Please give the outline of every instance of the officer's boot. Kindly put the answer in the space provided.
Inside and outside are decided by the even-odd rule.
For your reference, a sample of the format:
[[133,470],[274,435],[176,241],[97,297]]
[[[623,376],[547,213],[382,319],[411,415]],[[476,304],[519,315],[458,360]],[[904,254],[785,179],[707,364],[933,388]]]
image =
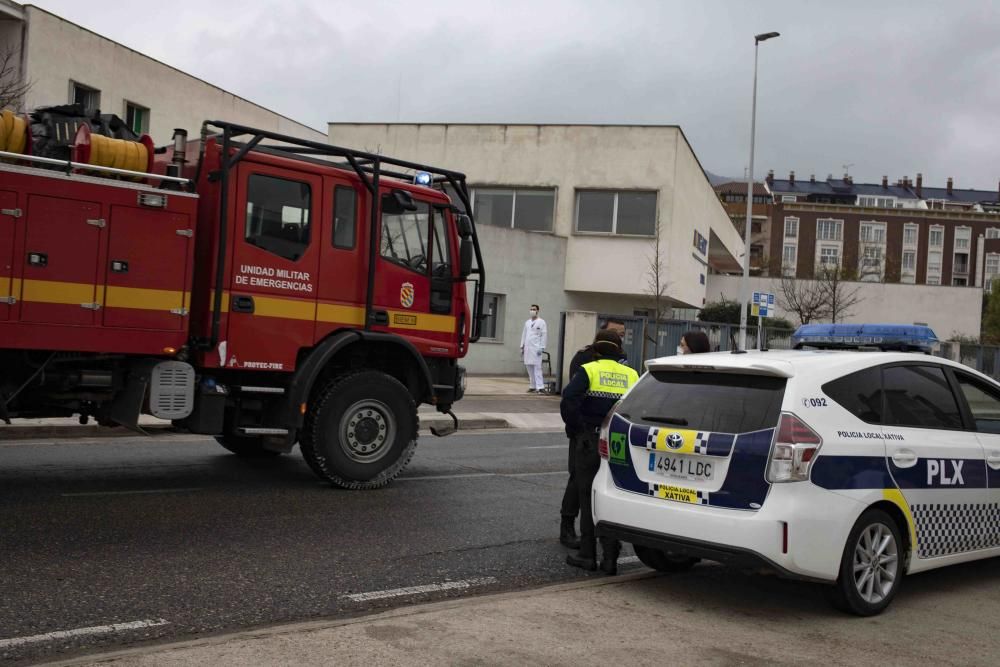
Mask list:
[[580,568],[589,571],[593,571],[597,569],[596,558],[596,540],[592,537],[588,540],[581,537],[581,545],[579,551],[575,554],[569,554],[566,558],[566,563],[571,566]]
[[600,563],[600,570],[605,574],[613,576],[617,574],[617,562],[621,549],[621,544],[617,539],[601,538],[602,556]]
[[564,546],[573,549],[580,549],[580,542],[576,534],[574,526],[575,517],[563,515],[561,519],[559,542]]

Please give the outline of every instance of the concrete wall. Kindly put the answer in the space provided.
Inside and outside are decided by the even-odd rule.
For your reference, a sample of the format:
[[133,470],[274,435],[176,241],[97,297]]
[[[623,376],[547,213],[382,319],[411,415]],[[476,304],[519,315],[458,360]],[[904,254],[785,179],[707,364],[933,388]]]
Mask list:
[[578,350],[589,345],[593,342],[598,323],[598,313],[587,311],[570,311],[566,313],[565,332],[565,348],[563,358],[563,366],[561,370],[562,382],[563,387],[570,381],[569,366],[573,356]]
[[483,340],[473,345],[463,363],[471,374],[516,374],[525,372],[519,348],[520,338],[524,322],[529,318],[529,307],[533,302],[541,306],[540,316],[546,321],[548,328],[548,345],[546,349],[550,354],[553,373],[558,361],[558,343],[560,335],[560,313],[566,309],[566,295],[562,288],[562,278],[566,253],[566,239],[548,234],[540,234],[482,225],[478,230],[487,274],[486,289],[488,293],[503,295],[502,339],[498,341]]
[[[976,288],[876,283],[848,283],[850,289],[860,288],[859,295],[864,298],[844,321],[855,323],[895,323],[906,324],[921,323],[929,325],[940,339],[944,340],[954,335],[980,337],[982,291]],[[740,278],[728,276],[711,276],[708,283],[710,301],[718,300],[721,296],[738,301]],[[771,291],[779,301],[781,297],[780,280],[769,278],[751,278],[751,291]],[[795,315],[779,308],[776,315],[786,318],[794,324],[799,324]]]
[[667,295],[677,302],[700,307],[705,290],[699,279],[705,268],[693,258],[693,230],[698,228],[707,239],[713,230],[734,255],[740,254],[739,237],[679,128],[670,126],[462,125],[363,124],[330,123],[329,132],[330,143],[353,146],[397,157],[439,164],[465,172],[473,185],[550,187],[556,189],[555,236],[567,237],[567,257],[563,284],[567,291],[635,296],[646,294],[648,259],[655,247],[653,239],[575,234],[576,189],[646,189],[658,192],[658,213],[663,226],[661,248],[665,256]]
[[196,137],[205,119],[216,119],[232,121],[325,143],[326,135],[230,93],[33,6],[25,6],[28,23],[26,76],[32,82],[27,107],[63,104],[70,101],[70,80],[101,91],[101,112],[116,114],[124,118],[126,100],[150,109],[150,134],[157,145],[168,144],[175,128],[185,128]]

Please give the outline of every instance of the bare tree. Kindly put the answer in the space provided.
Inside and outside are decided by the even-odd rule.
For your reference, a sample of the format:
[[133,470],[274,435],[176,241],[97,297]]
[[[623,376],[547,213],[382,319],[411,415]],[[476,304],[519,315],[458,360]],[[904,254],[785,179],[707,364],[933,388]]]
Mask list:
[[808,324],[813,321],[825,319],[828,315],[830,310],[826,294],[819,281],[797,279],[793,276],[782,276],[779,285],[778,296],[779,306],[786,312],[795,313],[801,324]]
[[864,300],[860,287],[852,287],[851,283],[856,280],[856,274],[848,268],[840,266],[830,266],[822,265],[817,272],[817,280],[821,291],[828,307],[828,314],[832,322],[836,323],[851,314],[853,308]]
[[666,257],[661,245],[662,231],[661,219],[657,218],[652,246],[647,259],[647,277],[646,293],[653,298],[653,321],[652,325],[654,353],[658,354],[660,322],[669,306],[669,300],[665,297],[668,286],[666,279],[667,272],[665,264]]
[[24,98],[31,87],[31,83],[21,78],[20,71],[20,49],[13,46],[9,46],[0,51],[0,109],[10,108],[17,111],[23,110]]

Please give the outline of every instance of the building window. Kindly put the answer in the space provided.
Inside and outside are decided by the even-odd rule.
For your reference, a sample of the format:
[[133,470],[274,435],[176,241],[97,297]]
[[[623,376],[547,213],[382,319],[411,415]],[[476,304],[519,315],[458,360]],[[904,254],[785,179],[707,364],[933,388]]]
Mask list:
[[147,134],[149,131],[149,126],[150,110],[134,103],[125,101],[125,109],[126,123],[131,130],[138,135]]
[[839,266],[839,258],[840,250],[838,247],[824,246],[820,248],[820,265],[825,268],[830,268]]
[[797,262],[797,245],[793,244],[785,244],[783,247],[783,255],[782,262],[783,266],[794,268]]
[[929,246],[934,247],[942,247],[943,243],[944,227],[936,225],[929,228]]
[[953,286],[967,286],[967,279],[963,277],[962,278],[956,277],[954,278],[953,279]]
[[929,251],[928,256],[928,263],[927,270],[928,274],[940,274],[941,270],[941,265],[942,255],[941,251]]
[[991,292],[994,279],[1000,275],[1000,254],[994,253],[987,253],[985,260],[985,264],[984,287],[987,292]]
[[842,241],[843,220],[819,219],[817,222],[817,240],[826,241]]
[[896,207],[896,198],[892,197],[862,196],[858,197],[857,205],[863,207],[894,208]]
[[100,91],[94,88],[89,87],[74,81],[70,81],[70,102],[73,103],[81,104],[88,114],[92,113],[100,109]]
[[639,236],[656,236],[656,210],[657,204],[655,192],[630,191],[577,191],[577,212],[576,231],[582,233],[594,233]]
[[956,251],[965,250],[969,250],[971,239],[971,227],[957,227],[955,230],[955,238],[954,242]]
[[538,232],[551,232],[553,228],[555,197],[555,189],[500,189],[476,188],[473,193],[473,207],[477,223]]
[[499,294],[487,293],[484,296],[484,313],[481,334],[482,339],[499,342],[503,339],[503,332],[504,296]]
[[886,235],[886,223],[882,222],[862,222],[860,226],[860,242],[866,243],[884,244]]
[[1000,238],[1000,228],[990,227],[992,228],[987,228],[985,235],[986,239],[995,239]]
[[799,218],[795,217],[786,217],[784,220],[785,229],[784,234],[785,238],[794,239],[798,237]]
[[918,238],[919,226],[912,223],[908,223],[904,225],[903,236],[903,246],[916,246],[918,243]]
[[928,275],[926,282],[927,285],[935,286],[940,285],[940,276],[932,276]]
[[310,243],[310,229],[311,187],[306,183],[252,173],[248,180],[245,240],[252,245],[291,261],[296,261],[302,257]]
[[904,273],[911,273],[916,271],[916,252],[911,250],[903,251],[901,267]]
[[965,253],[956,253],[953,258],[953,267],[952,274],[969,274],[969,256]]
[[862,268],[866,271],[876,271],[880,270],[882,262],[882,257],[881,248],[874,246],[864,247],[864,252],[862,258]]
[[793,203],[797,201],[797,195],[781,195],[781,203]]

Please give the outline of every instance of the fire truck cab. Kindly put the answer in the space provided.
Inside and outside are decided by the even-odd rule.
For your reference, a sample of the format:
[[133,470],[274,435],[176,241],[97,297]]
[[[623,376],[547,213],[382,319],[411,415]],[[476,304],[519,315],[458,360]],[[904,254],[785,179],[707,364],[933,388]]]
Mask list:
[[412,457],[418,434],[417,406],[427,402],[446,414],[463,395],[464,369],[457,362],[478,338],[485,274],[463,173],[295,138],[221,121],[206,121],[196,142],[177,130],[173,146],[149,151],[148,169],[137,171],[116,168],[112,148],[124,155],[134,148],[67,126],[73,141],[66,161],[0,150],[0,377],[0,419],[78,415],[105,424],[137,428],[140,413],[170,419],[178,429],[215,436],[223,447],[244,457],[271,457],[290,451],[297,442],[308,465],[323,478],[344,488],[377,488],[394,479]]

